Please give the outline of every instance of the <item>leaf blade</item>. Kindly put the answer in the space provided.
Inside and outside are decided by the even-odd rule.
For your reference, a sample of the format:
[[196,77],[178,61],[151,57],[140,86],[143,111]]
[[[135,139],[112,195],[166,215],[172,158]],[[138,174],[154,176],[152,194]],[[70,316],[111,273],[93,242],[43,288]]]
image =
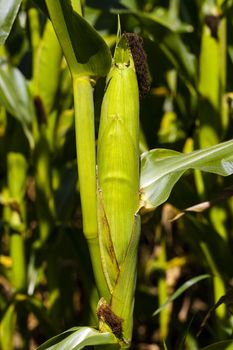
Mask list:
[[184,154],[169,150],[157,149],[143,153],[141,157],[141,177],[140,181],[141,195],[141,208],[152,209],[166,201],[170,194],[172,189],[184,172],[190,169],[197,169],[202,171],[209,172],[224,176],[232,175],[233,171],[233,139],[210,147],[189,153]]
[[204,350],[233,350],[233,340],[226,340],[228,341],[223,341],[212,344],[207,346],[201,349]]
[[32,118],[34,113],[34,109],[32,97],[26,80],[19,70],[10,66],[10,65],[4,63],[0,65],[0,103],[5,107],[7,111],[15,117],[22,125],[25,134],[32,148],[34,144],[34,142],[31,130],[32,122]]
[[200,281],[212,277],[208,274],[204,274],[193,278],[187,281],[180,287],[176,290],[176,292],[171,295],[164,304],[159,307],[152,315],[153,316],[155,316],[170,303],[180,296],[180,295],[192,286]]
[[0,5],[0,45],[4,44],[10,32],[15,19],[17,14],[22,0],[1,0]]
[[74,327],[52,338],[40,346],[39,346],[38,350],[67,350],[65,349],[73,350],[77,350],[81,349],[86,346],[93,345],[113,344],[117,342],[115,336],[111,333],[105,332],[107,333],[102,333],[90,327]]
[[105,76],[109,71],[111,64],[111,55],[110,50],[105,42],[99,34],[90,26],[88,22],[79,15],[73,8],[70,1],[58,0],[47,0],[46,2],[54,28],[63,50],[65,56],[72,74],[73,75]]

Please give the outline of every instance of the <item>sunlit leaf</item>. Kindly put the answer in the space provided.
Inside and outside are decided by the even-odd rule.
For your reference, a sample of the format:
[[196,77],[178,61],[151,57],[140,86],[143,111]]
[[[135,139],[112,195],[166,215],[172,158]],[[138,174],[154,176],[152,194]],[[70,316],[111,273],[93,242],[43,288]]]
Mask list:
[[110,51],[104,40],[101,37],[89,23],[73,9],[70,1],[58,0],[46,0],[46,2],[53,25],[56,33],[61,45],[68,64],[72,74],[75,75],[80,75],[105,76],[109,71],[111,64],[111,56]]
[[178,73],[183,79],[186,85],[195,90],[197,73],[197,64],[195,55],[194,55],[183,41],[179,33],[184,32],[191,32],[192,28],[190,25],[183,23],[178,19],[171,18],[167,11],[165,9],[157,8],[154,12],[148,13],[130,10],[113,10],[114,13],[130,14],[136,17],[141,23],[143,28],[150,33],[151,38],[161,50],[166,57],[176,69]]
[[18,69],[14,68],[4,62],[3,64],[0,64],[0,103],[5,107],[7,111],[15,117],[21,124],[25,134],[26,135],[31,146],[33,146],[33,139],[31,131],[32,120],[34,113],[34,109],[32,97],[26,80]]
[[192,26],[186,23],[182,23],[178,17],[177,18],[171,17],[169,11],[162,7],[156,7],[152,12],[148,13],[139,13],[139,16],[144,17],[142,18],[148,19],[160,24],[165,27],[171,30],[172,31],[179,33],[184,32],[190,32],[193,30]]
[[68,350],[66,349],[73,350],[78,350],[90,345],[95,345],[112,344],[116,343],[116,337],[111,333],[102,333],[92,328],[88,327],[74,327],[52,338],[40,346],[39,346],[38,350]]
[[173,187],[183,174],[189,169],[196,169],[207,172],[218,174],[224,176],[231,175],[233,172],[233,140],[225,142],[214,146],[189,153],[183,154],[170,150],[160,149],[156,149],[143,153],[141,157],[141,207],[151,209],[156,207],[166,201],[170,194]]
[[210,275],[206,274],[205,274],[193,278],[185,282],[182,286],[178,288],[176,292],[171,295],[164,304],[159,307],[153,314],[153,316],[157,315],[162,310],[170,303],[180,296],[184,292],[195,284],[202,280],[209,278],[210,278]]
[[4,43],[7,38],[9,34],[20,6],[22,0],[1,0],[0,3],[0,45],[4,44]]

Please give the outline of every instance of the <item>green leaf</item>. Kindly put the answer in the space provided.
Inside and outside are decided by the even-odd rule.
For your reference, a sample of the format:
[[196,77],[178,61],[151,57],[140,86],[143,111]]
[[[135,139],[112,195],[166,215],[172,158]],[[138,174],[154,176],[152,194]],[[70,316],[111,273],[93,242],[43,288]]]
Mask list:
[[25,134],[29,142],[31,147],[33,147],[34,142],[31,131],[32,118],[34,114],[34,109],[32,97],[26,80],[19,70],[10,66],[10,65],[4,63],[0,65],[0,104],[2,104],[10,114],[12,114],[21,124]]
[[5,313],[1,321],[0,326],[0,336],[1,334],[0,341],[0,346],[2,350],[12,350],[14,349],[13,342],[13,336],[15,332],[16,322],[15,304],[11,303],[13,304],[10,304]]
[[183,41],[179,33],[192,31],[192,27],[190,25],[180,22],[179,18],[174,19],[168,11],[163,8],[158,7],[154,12],[148,13],[130,10],[113,10],[114,13],[131,14],[137,18],[146,32],[149,32],[151,38],[156,44],[178,72],[178,73],[188,87],[190,87],[195,90],[196,88],[197,66],[197,61],[195,55],[191,52],[189,48]]
[[90,345],[94,345],[113,344],[117,342],[115,336],[111,333],[105,332],[107,333],[101,333],[93,328],[87,327],[74,327],[52,338],[40,346],[39,346],[38,350],[68,350],[66,349],[73,350],[78,350]]
[[152,209],[158,206],[167,200],[175,184],[188,169],[196,169],[207,172],[218,174],[223,176],[227,176],[233,174],[233,139],[207,148],[184,154],[170,150],[160,149],[156,149],[143,153],[141,157],[141,177],[140,181],[141,203],[140,207]]
[[1,0],[0,3],[0,45],[4,44],[4,43],[8,36],[10,32],[16,16],[17,14],[22,0]]
[[148,13],[142,13],[138,12],[138,15],[144,18],[155,22],[166,28],[170,29],[172,31],[177,33],[188,32],[192,32],[193,28],[190,24],[182,22],[181,21],[179,17],[173,17],[169,11],[163,7],[155,7],[155,8],[152,12]]
[[110,50],[105,42],[99,34],[90,26],[88,22],[79,15],[72,7],[70,0],[46,0],[47,5],[53,26],[61,45],[72,75],[105,76],[109,71],[111,64],[111,55]]
[[204,350],[233,350],[233,340],[227,340],[225,341],[217,342],[217,343],[209,345],[201,349]]
[[210,278],[211,276],[207,274],[205,274],[193,278],[185,282],[182,286],[178,288],[176,292],[171,295],[164,304],[159,307],[153,314],[154,317],[156,315],[170,303],[179,297],[184,292],[195,284],[204,279]]
[[41,97],[47,116],[50,114],[54,106],[59,82],[62,54],[61,48],[58,41],[51,23],[49,20],[47,20],[42,39],[41,40],[37,56],[35,73],[35,87],[36,95],[39,95]]

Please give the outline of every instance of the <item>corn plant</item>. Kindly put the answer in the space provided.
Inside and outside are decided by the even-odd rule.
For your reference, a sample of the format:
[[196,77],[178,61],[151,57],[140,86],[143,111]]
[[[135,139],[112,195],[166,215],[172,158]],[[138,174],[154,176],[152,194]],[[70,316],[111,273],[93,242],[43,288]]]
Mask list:
[[[40,38],[40,22],[37,10],[33,7],[26,7],[29,21],[31,44],[33,48],[32,77],[29,85],[18,70],[7,63],[7,52],[2,51],[3,61],[0,68],[0,87],[1,119],[3,124],[12,116],[20,121],[20,127],[13,132],[14,141],[7,149],[6,165],[7,179],[1,186],[2,220],[7,223],[5,233],[9,239],[9,267],[5,264],[12,291],[12,300],[1,319],[1,346],[3,350],[14,348],[12,340],[18,317],[24,334],[28,319],[20,314],[21,308],[30,308],[43,326],[44,332],[49,337],[59,332],[59,275],[53,260],[56,255],[56,246],[52,248],[53,235],[63,230],[62,220],[66,223],[68,215],[63,218],[58,205],[59,184],[67,180],[59,166],[59,154],[65,142],[61,135],[71,127],[73,115],[75,133],[76,161],[82,216],[82,230],[86,241],[79,241],[80,227],[73,233],[80,246],[88,247],[94,278],[86,281],[85,290],[90,294],[89,309],[86,326],[70,328],[46,341],[38,349],[80,349],[86,346],[101,346],[105,349],[131,349],[134,320],[134,311],[139,243],[141,232],[141,220],[167,201],[175,185],[186,171],[194,170],[194,182],[201,201],[206,197],[203,188],[207,188],[202,172],[215,174],[218,180],[233,174],[233,141],[226,137],[229,121],[224,98],[226,78],[214,53],[221,52],[222,63],[225,56],[225,21],[217,32],[210,32],[209,18],[204,11],[220,11],[222,4],[217,2],[213,8],[203,6],[202,15],[206,16],[203,25],[199,83],[196,79],[194,59],[180,39],[178,32],[189,32],[189,27],[179,22],[178,17],[179,2],[171,1],[167,12],[162,19],[157,13],[146,9],[153,5],[149,2],[139,11],[136,6],[122,0],[126,9],[114,11],[124,17],[126,13],[141,23],[145,31],[150,33],[149,39],[156,42],[158,27],[162,39],[161,50],[176,68],[167,72],[167,81],[172,94],[166,96],[168,106],[173,107],[176,94],[178,73],[185,82],[184,86],[189,95],[191,105],[200,119],[199,134],[193,137],[191,148],[186,145],[189,152],[180,152],[166,148],[148,149],[140,127],[139,114],[150,85],[150,56],[147,63],[142,40],[136,33],[125,33],[119,15],[115,28],[113,55],[105,40],[85,18],[85,4],[80,1],[48,0],[44,1],[36,0],[35,4],[43,11],[46,23]],[[167,299],[165,280],[161,277],[158,283],[160,306],[154,314],[161,312],[160,324],[162,338],[166,339],[168,332],[169,315],[164,307],[192,285],[211,276],[204,274],[189,281],[171,297]],[[37,221],[37,236],[30,248],[29,259],[25,252],[28,232],[27,223],[31,212],[26,210],[25,195],[30,196],[27,184],[30,166],[33,170],[34,188],[36,192],[35,210]],[[204,240],[197,238],[213,277],[215,302],[227,293],[221,271]],[[46,317],[43,302],[34,296],[38,275],[44,276],[38,265],[43,254],[47,256],[50,316]],[[21,1],[13,1],[10,5],[1,0],[1,45],[5,42],[19,9]],[[99,129],[95,129],[95,119],[98,118],[95,97],[99,83],[104,77],[105,86],[101,100]],[[206,58],[213,54],[206,49],[213,50],[215,59],[210,66],[212,82],[207,83],[208,74]],[[159,262],[163,268],[166,263],[166,241],[161,239],[161,253]],[[82,259],[83,250],[79,248],[79,257],[85,276],[92,273]],[[224,321],[226,311],[218,308],[217,317]],[[206,107],[212,107],[203,118],[202,104]],[[217,231],[220,224],[216,218],[211,222]],[[67,111],[63,105],[72,104],[73,109]],[[25,334],[23,348],[29,347]],[[196,223],[191,220],[190,226],[194,232]],[[176,22],[178,28],[172,28],[171,19]],[[63,103],[57,103],[58,92]],[[171,110],[162,117],[166,121]],[[30,260],[28,272],[25,263]],[[210,120],[213,109],[215,118]],[[69,102],[71,89],[73,97]],[[19,141],[23,134],[24,142]]]

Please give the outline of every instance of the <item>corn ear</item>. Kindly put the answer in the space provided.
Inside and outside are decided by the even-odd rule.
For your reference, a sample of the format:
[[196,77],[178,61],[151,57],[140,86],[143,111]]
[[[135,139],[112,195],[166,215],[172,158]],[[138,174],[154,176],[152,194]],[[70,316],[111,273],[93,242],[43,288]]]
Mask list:
[[100,126],[98,144],[98,181],[102,211],[105,215],[105,219],[99,220],[99,227],[100,231],[109,229],[118,265],[124,261],[134,225],[134,216],[138,208],[139,192],[139,151],[138,147],[139,131],[139,96],[137,80],[133,60],[128,47],[126,38],[122,37],[116,49],[113,65],[107,79],[107,86],[102,105]]
[[126,37],[122,36],[116,48],[112,66],[107,79],[106,89],[102,105],[98,144],[98,153],[97,157],[98,169],[98,231],[102,263],[104,274],[111,297],[107,300],[113,312],[123,320],[122,339],[119,339],[122,348],[129,347],[132,330],[132,319],[136,273],[137,249],[140,227],[138,218],[136,214],[139,203],[139,93],[136,73],[133,60]]

